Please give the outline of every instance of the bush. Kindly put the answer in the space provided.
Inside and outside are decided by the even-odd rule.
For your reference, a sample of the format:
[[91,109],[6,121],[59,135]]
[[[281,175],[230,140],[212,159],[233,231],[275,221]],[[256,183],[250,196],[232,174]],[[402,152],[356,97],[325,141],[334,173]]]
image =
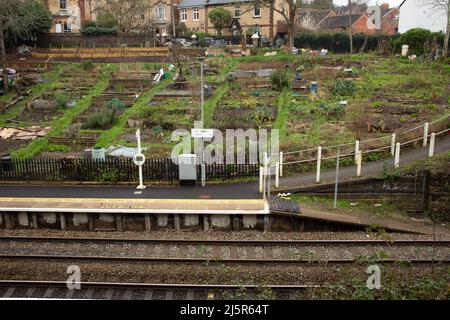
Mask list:
[[288,76],[286,72],[282,70],[277,70],[273,72],[270,78],[272,83],[272,87],[276,90],[278,91],[282,91],[284,88],[288,88],[289,86],[289,81]]
[[400,53],[402,45],[408,45],[409,49],[408,53],[411,54],[421,55],[429,52],[433,48],[435,44],[442,46],[444,39],[444,34],[441,32],[432,32],[428,30],[419,28],[415,28],[407,31],[399,36],[400,37],[393,42],[395,51]]
[[[335,53],[344,53],[349,52],[349,38],[348,33],[340,32],[330,33],[302,32],[295,37],[294,42],[295,47],[300,48],[307,48],[317,50],[325,48]],[[366,51],[372,51],[377,49],[379,43],[383,40],[388,40],[395,39],[396,36],[376,35],[370,35],[367,39]],[[353,41],[354,51],[359,51],[363,44],[367,34],[359,33],[353,34]]]
[[92,115],[87,119],[85,124],[82,127],[82,129],[106,129],[112,124],[114,124],[116,118],[115,115],[115,111],[109,109],[105,111],[98,111]]
[[113,28],[117,26],[117,21],[111,13],[105,11],[101,11],[97,17],[97,25],[98,27],[107,28]]
[[92,35],[112,35],[117,34],[117,30],[114,26],[114,28],[101,27],[97,26],[87,26],[89,27],[84,27],[81,31],[82,34],[87,36]]
[[108,102],[107,105],[108,109],[116,111],[121,110],[122,110],[126,107],[125,106],[122,101],[117,98],[114,98]]
[[349,96],[353,95],[356,91],[356,87],[353,81],[349,80],[336,80],[334,89],[333,90],[333,95],[338,96]]
[[69,102],[69,97],[64,93],[57,93],[54,98],[55,102],[57,103],[58,107],[63,108],[65,108],[66,107],[68,102]]
[[92,61],[90,60],[83,60],[82,62],[81,60],[81,65],[80,65],[82,70],[88,72],[86,71],[91,71],[94,67],[94,65]]

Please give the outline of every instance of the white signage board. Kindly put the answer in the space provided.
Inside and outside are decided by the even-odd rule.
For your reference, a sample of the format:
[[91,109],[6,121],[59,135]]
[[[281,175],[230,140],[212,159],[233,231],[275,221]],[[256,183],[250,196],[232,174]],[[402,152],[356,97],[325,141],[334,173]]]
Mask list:
[[193,128],[195,129],[191,129],[191,136],[194,138],[213,138],[214,134],[214,130],[212,129],[203,129]]

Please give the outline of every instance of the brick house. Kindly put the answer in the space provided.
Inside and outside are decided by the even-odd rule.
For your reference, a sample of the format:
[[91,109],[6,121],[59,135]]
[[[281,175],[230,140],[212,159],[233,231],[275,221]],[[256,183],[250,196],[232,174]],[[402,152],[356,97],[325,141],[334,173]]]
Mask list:
[[92,9],[92,0],[41,0],[53,15],[53,23],[50,32],[56,33],[71,32],[78,32],[86,21],[91,21],[93,17],[91,7]]
[[392,8],[389,7],[389,4],[385,3],[384,3],[380,6],[381,16],[381,33],[385,35],[393,35],[397,33],[398,33],[399,10],[399,8],[398,7]]
[[[329,32],[348,32],[349,28],[349,15],[336,15],[334,16],[329,16],[322,21],[319,26],[321,30]],[[366,14],[351,14],[351,23],[353,33],[361,33],[376,34],[376,27],[374,23],[370,20]]]
[[[261,6],[255,3],[251,0],[182,0],[178,6],[180,22],[185,24],[188,29],[192,31],[205,32],[212,34],[217,33],[212,24],[207,17],[210,10],[219,7],[223,7],[232,13],[233,21],[228,28],[223,29],[223,35],[237,35],[258,33],[264,37],[271,38],[275,37],[278,33],[277,27],[279,21],[283,20],[282,16],[278,13],[272,10],[267,6]],[[274,0],[274,6],[281,7],[280,0]]]

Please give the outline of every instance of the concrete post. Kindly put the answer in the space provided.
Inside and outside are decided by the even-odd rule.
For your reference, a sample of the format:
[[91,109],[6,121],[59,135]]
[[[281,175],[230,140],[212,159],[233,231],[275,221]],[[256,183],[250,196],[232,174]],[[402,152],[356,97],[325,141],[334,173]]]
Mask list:
[[358,154],[359,152],[360,142],[361,141],[357,140],[355,142],[355,161],[357,161]]
[[5,228],[8,229],[12,229],[12,218],[11,213],[7,212],[5,213],[4,214]]
[[262,193],[263,191],[263,168],[261,165],[259,168],[259,193]]
[[37,213],[32,213],[32,220],[31,224],[34,229],[37,229],[38,227],[38,222]]
[[119,212],[119,214],[115,214],[116,226],[117,231],[121,232],[123,231],[123,227],[122,216]]
[[178,214],[175,214],[174,217],[174,227],[176,232],[179,232],[180,230],[180,218]]
[[283,175],[283,152],[280,152],[279,161],[280,166],[279,170],[279,174],[281,178]]
[[396,135],[394,132],[391,137],[391,156],[394,156],[395,154],[396,137]]
[[395,168],[398,168],[399,167],[400,157],[400,143],[398,143],[396,144],[395,155],[394,164]]
[[94,219],[92,215],[88,213],[88,223],[89,231],[94,231]]
[[61,230],[66,230],[66,218],[64,213],[60,213],[59,215],[60,219]]
[[268,232],[268,230],[269,232],[271,228],[270,221],[270,215],[265,215],[264,218],[264,231]]
[[362,151],[358,151],[357,157],[356,161],[357,159],[357,177],[361,177],[361,173],[362,157]]
[[266,199],[266,188],[267,166],[267,152],[265,152],[264,155],[264,160],[263,177],[263,199]]
[[275,187],[278,188],[279,188],[279,175],[280,167],[279,169],[279,164],[277,161],[275,171]]
[[322,149],[321,146],[318,146],[317,153],[317,162],[316,179],[316,183],[319,183],[320,181],[321,159],[321,153]]
[[209,230],[209,226],[208,215],[204,214],[203,217],[203,227],[204,231],[208,231]]
[[429,157],[432,157],[434,154],[435,138],[435,133],[431,133],[429,149]]
[[423,136],[423,147],[426,147],[427,146],[428,138],[429,123],[427,121],[424,125]]
[[146,231],[150,231],[151,229],[151,218],[150,214],[146,214],[144,215],[145,223],[145,229]]

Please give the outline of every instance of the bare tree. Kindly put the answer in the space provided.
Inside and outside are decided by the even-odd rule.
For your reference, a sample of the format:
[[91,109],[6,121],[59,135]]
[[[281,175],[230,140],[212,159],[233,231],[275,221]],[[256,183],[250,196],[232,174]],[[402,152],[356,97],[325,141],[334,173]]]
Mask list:
[[241,12],[241,15],[249,11],[253,10],[254,6],[258,5],[261,7],[267,7],[281,15],[285,21],[287,25],[288,33],[288,44],[290,49],[292,49],[294,45],[294,39],[296,32],[296,21],[297,23],[300,8],[303,4],[302,0],[280,0],[278,4],[273,0],[255,0],[248,3],[246,9]]
[[123,32],[128,32],[134,29],[144,30],[148,28],[149,21],[140,19],[140,16],[144,14],[151,8],[149,0],[111,0],[104,3],[98,4],[94,11],[98,14],[102,12],[106,12],[110,14],[114,17],[117,22],[117,27]]
[[49,29],[51,25],[51,18],[50,14],[39,2],[35,2],[31,0],[0,0],[0,48],[1,66],[3,70],[3,80],[5,92],[8,88],[8,80],[6,66],[6,47],[5,43],[8,39],[10,41],[34,36],[41,32]]
[[446,58],[448,55],[449,36],[450,34],[450,1],[448,0],[416,0],[419,5],[434,10],[442,12],[445,12],[446,16],[447,24],[445,36],[444,41],[444,45],[443,56]]

